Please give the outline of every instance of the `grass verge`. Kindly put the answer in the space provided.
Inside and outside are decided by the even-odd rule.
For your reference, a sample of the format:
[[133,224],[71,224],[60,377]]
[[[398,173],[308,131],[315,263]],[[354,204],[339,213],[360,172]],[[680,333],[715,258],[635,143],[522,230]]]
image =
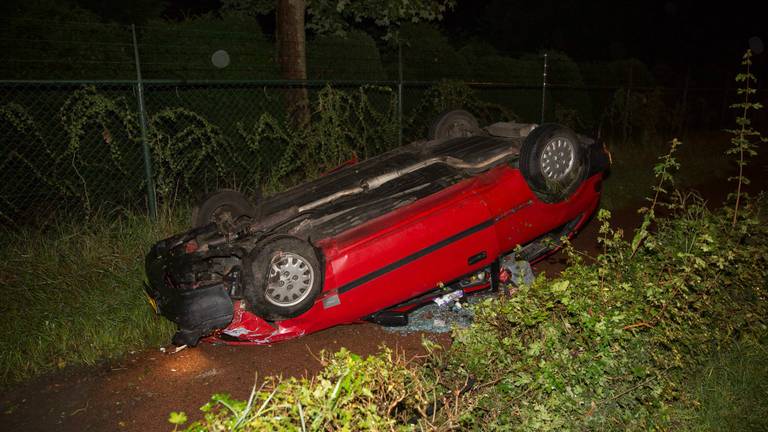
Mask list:
[[143,257],[154,242],[182,228],[182,218],[165,213],[158,222],[152,222],[145,216],[130,213],[96,216],[86,223],[75,221],[59,224],[45,231],[26,230],[0,233],[0,284],[4,300],[0,305],[0,345],[0,384],[5,385],[70,365],[91,364],[149,345],[167,342],[172,332],[170,323],[154,315],[143,293],[144,269]]
[[768,335],[764,335],[761,340],[735,343],[729,350],[715,354],[692,380],[689,389],[700,405],[693,415],[692,422],[694,430],[721,431],[768,431],[768,366]]

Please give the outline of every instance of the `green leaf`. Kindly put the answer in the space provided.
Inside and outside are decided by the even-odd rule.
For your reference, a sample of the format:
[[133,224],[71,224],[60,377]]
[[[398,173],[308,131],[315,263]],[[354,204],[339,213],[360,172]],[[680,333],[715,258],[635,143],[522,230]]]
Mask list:
[[182,411],[183,412],[171,412],[168,419],[168,422],[175,425],[181,425],[187,422],[188,419],[186,414]]

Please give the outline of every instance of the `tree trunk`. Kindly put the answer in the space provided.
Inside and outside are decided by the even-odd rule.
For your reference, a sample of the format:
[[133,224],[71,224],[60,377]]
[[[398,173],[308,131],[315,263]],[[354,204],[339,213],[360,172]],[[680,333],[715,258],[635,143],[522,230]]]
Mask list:
[[[306,80],[307,76],[306,67],[305,19],[306,5],[305,0],[277,0],[276,15],[276,32],[278,61],[282,78],[288,80]],[[309,120],[309,112],[307,88],[303,85],[293,85],[286,89],[286,100],[291,117],[298,126],[305,126]]]

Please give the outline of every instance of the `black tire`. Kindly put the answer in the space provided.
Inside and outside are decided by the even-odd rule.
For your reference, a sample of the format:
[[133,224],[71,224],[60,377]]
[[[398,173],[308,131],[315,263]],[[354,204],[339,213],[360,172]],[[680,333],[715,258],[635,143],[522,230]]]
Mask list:
[[196,207],[192,210],[192,227],[200,227],[213,222],[219,225],[226,223],[234,224],[239,219],[244,216],[251,218],[255,218],[257,214],[257,209],[246,196],[238,191],[229,189],[221,189],[206,195]]
[[568,128],[557,124],[543,124],[532,131],[523,142],[520,154],[519,167],[526,181],[533,192],[543,201],[549,203],[561,202],[574,193],[585,179],[588,171],[588,165],[586,154],[575,133]]
[[429,140],[456,138],[463,137],[468,137],[476,135],[480,129],[478,121],[472,114],[464,110],[452,110],[442,114],[434,121],[430,127],[428,135]]
[[293,237],[282,237],[255,249],[243,260],[244,296],[251,311],[264,319],[274,321],[299,316],[311,308],[322,289],[323,273],[314,248],[307,242]]

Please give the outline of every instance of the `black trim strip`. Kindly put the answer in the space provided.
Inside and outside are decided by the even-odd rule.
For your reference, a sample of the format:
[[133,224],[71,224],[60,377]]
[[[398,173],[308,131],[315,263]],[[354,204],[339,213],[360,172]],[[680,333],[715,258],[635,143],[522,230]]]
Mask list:
[[397,269],[433,252],[480,231],[493,226],[496,221],[495,219],[489,219],[479,224],[416,252],[406,257],[350,282],[338,288],[338,294],[342,294],[381,276]]

